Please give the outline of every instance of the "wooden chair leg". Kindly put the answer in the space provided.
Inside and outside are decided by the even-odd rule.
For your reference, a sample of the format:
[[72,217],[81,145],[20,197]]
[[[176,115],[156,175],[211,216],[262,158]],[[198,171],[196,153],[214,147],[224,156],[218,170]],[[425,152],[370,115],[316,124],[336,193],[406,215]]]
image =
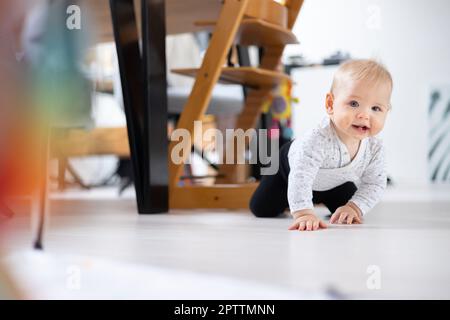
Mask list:
[[45,220],[48,209],[48,171],[50,135],[48,130],[45,130],[43,135],[40,155],[39,156],[39,181],[37,193],[35,200],[37,204],[36,209],[35,207],[37,218],[37,228],[36,235],[34,243],[34,248],[39,250],[43,250],[43,236],[45,224]]
[[60,157],[58,160],[58,190],[60,191],[64,191],[66,187],[66,182],[65,175],[67,167],[68,162],[66,157]]

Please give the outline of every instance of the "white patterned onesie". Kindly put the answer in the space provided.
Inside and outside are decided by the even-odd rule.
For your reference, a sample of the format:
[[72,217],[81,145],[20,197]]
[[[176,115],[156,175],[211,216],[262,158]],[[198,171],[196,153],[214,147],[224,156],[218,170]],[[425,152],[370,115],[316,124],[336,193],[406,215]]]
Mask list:
[[352,161],[346,145],[340,140],[331,124],[331,120],[326,116],[318,127],[301,137],[295,139],[291,144],[288,155],[290,170],[288,178],[288,200],[291,213],[304,209],[313,209],[313,191],[326,191],[334,188],[349,181],[354,182],[358,189],[350,200],[358,206],[364,215],[369,211],[379,202],[386,187],[387,179],[385,157],[385,151],[381,139],[374,137],[369,137],[362,140],[356,155]]

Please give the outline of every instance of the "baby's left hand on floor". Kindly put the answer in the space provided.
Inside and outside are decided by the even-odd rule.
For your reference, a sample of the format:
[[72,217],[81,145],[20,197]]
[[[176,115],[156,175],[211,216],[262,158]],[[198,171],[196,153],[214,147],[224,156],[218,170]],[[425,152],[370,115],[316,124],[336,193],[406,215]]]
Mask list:
[[358,212],[350,206],[349,205],[345,205],[340,207],[339,207],[331,217],[330,219],[330,223],[332,224],[336,223],[341,224],[361,224],[362,220]]

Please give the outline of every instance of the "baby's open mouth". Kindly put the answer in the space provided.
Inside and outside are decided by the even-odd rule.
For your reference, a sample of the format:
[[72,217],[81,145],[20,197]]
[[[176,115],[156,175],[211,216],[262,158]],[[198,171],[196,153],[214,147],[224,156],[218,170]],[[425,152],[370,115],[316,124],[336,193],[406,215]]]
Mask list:
[[370,128],[366,126],[352,125],[352,127],[360,132],[365,132],[369,130]]

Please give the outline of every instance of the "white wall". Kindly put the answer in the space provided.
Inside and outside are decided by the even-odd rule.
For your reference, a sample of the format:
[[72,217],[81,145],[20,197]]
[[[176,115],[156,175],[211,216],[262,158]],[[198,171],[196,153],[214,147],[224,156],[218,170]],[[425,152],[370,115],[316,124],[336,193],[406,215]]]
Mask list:
[[[294,30],[301,44],[287,48],[286,54],[302,54],[308,59],[319,61],[338,49],[349,52],[354,58],[376,58],[381,60],[392,73],[394,80],[394,90],[392,100],[393,109],[388,119],[383,135],[388,152],[389,172],[399,185],[424,185],[428,183],[427,150],[428,146],[427,125],[428,89],[435,84],[447,84],[450,88],[450,0],[412,0],[339,0],[306,0]],[[323,103],[324,95],[331,83],[331,78],[324,79],[330,69],[325,70],[307,71],[298,71],[296,81],[303,82],[294,91],[302,101],[294,115],[294,128],[297,135],[324,113]]]

